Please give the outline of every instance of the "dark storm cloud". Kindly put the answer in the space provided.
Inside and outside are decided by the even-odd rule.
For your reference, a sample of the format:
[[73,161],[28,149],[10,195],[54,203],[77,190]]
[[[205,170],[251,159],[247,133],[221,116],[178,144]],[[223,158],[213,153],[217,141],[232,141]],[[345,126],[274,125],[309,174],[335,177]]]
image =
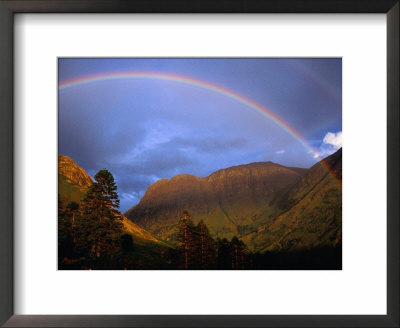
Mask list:
[[[115,151],[105,152],[97,152],[102,156],[108,156],[113,155],[113,161],[109,157],[106,167],[114,174],[119,190],[121,201],[121,208],[125,210],[140,200],[149,186],[160,178],[170,178],[177,174],[187,172],[196,173],[200,176],[208,175],[212,170],[203,164],[204,171],[198,169],[199,161],[198,152],[206,152],[209,156],[214,157],[221,152],[233,151],[243,149],[246,145],[246,140],[242,139],[226,140],[216,137],[201,138],[189,140],[181,137],[177,137],[167,142],[162,143],[150,150],[144,151],[133,157],[131,161],[117,161],[118,155],[124,154]],[[96,167],[93,172],[97,171],[100,167]],[[118,145],[110,141],[110,145]],[[141,144],[135,145],[140,148]],[[121,146],[116,148],[121,150]]]
[[214,156],[221,151],[236,150],[242,149],[246,145],[247,141],[242,139],[230,140],[220,140],[214,137],[209,138],[193,139],[175,138],[169,142],[163,143],[154,149],[145,151],[137,155],[132,160],[113,164],[112,167],[122,177],[120,180],[120,187],[125,193],[131,189],[140,190],[148,187],[149,183],[154,182],[154,177],[163,178],[169,178],[176,174],[187,172],[185,169],[193,167],[199,164],[197,155],[199,151],[206,152],[210,156]]
[[126,174],[141,174],[162,176],[166,175],[170,175],[170,172],[175,172],[194,162],[194,159],[191,159],[189,155],[183,151],[179,150],[171,150],[171,148],[160,148],[159,149],[144,152],[134,160],[123,164],[117,167],[120,171]]
[[[118,132],[111,134],[106,138],[102,138],[104,131],[88,133],[88,130],[81,130],[77,129],[75,133],[67,138],[60,138],[59,148],[63,150],[62,153],[78,160],[78,164],[84,167],[89,171],[98,170],[109,165],[114,159],[135,145],[140,139],[139,137],[135,138],[121,132]],[[103,139],[101,143],[97,141]]]

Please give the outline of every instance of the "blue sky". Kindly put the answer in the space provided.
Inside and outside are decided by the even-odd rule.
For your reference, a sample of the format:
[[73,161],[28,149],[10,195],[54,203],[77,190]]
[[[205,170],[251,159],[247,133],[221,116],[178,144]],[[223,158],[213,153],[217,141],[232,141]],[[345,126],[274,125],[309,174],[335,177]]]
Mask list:
[[[59,91],[59,154],[68,155],[92,176],[100,169],[106,168],[112,172],[118,184],[122,213],[138,202],[150,184],[162,178],[170,178],[177,174],[187,173],[202,177],[222,168],[259,161],[271,161],[288,166],[309,167],[319,160],[302,143],[268,117],[248,106],[218,92],[174,81],[151,79],[114,79],[76,85]],[[211,83],[233,91],[267,108],[280,117],[302,135],[305,140],[318,152],[321,159],[341,147],[342,115],[342,72],[341,59],[177,59],[71,59],[59,59],[59,82],[95,74],[142,71],[181,75]]]

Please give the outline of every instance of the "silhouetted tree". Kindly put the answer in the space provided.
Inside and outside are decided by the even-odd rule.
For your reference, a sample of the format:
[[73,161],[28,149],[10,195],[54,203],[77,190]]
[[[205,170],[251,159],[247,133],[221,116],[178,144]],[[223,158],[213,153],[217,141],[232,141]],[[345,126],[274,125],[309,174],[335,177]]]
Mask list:
[[123,251],[126,252],[132,251],[134,249],[134,245],[132,236],[129,234],[123,234],[121,237],[121,246]]
[[73,254],[74,245],[72,235],[72,230],[71,219],[69,213],[67,209],[63,207],[63,202],[59,194],[58,201],[58,259],[59,265],[63,263],[64,258],[72,258]]
[[246,259],[246,248],[244,243],[235,236],[234,236],[230,243],[226,238],[217,240],[218,251],[218,255],[217,259],[218,269],[245,269]]
[[231,269],[231,256],[230,245],[229,241],[225,238],[221,239],[223,240],[219,239],[217,241],[218,252],[217,261],[218,269]]
[[234,269],[244,269],[245,267],[245,247],[244,243],[235,236],[231,240],[230,244],[231,260],[231,268]]
[[211,269],[215,267],[216,263],[216,255],[215,244],[214,240],[210,237],[209,231],[206,225],[202,219],[198,224],[196,228],[197,236],[197,251],[198,265],[200,269]]
[[195,267],[196,261],[196,248],[197,244],[195,227],[189,215],[188,211],[185,210],[182,214],[182,216],[178,223],[178,231],[177,236],[178,248],[177,252],[180,262],[179,264],[185,269],[191,269]]

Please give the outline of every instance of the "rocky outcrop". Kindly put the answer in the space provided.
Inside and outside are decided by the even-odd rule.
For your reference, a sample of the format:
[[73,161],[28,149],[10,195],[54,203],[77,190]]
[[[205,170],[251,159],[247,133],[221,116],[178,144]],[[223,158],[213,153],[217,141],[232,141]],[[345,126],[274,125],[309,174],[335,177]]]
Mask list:
[[[58,191],[59,199],[64,207],[70,202],[73,201],[79,203],[85,198],[87,190],[93,182],[92,178],[88,175],[84,169],[79,166],[70,158],[66,156],[60,155],[58,157]],[[121,216],[124,232],[131,235],[135,243],[146,244],[150,243],[168,247],[169,246],[156,238],[146,231],[129,220],[125,216]]]
[[72,183],[79,186],[90,186],[93,182],[92,178],[75,162],[70,158],[66,156],[62,155],[58,155],[58,173],[62,175],[66,178],[67,182]]

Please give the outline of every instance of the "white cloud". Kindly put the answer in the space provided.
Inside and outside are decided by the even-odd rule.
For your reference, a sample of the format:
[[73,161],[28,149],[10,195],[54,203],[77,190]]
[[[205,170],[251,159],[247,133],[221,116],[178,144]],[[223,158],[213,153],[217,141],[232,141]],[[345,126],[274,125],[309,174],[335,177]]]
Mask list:
[[131,201],[135,201],[137,202],[139,201],[141,197],[140,197],[139,193],[135,192],[130,192],[132,193],[121,193],[120,198],[123,198]]
[[321,159],[332,154],[342,147],[342,131],[338,131],[340,132],[327,132],[323,139],[318,151],[317,151],[313,154],[314,158],[315,158]]
[[280,155],[281,154],[285,153],[285,150],[279,150],[275,152],[277,153],[276,154]]
[[313,156],[315,158],[319,158],[323,156],[325,154],[321,153],[314,153]]
[[323,139],[324,144],[326,144],[332,146],[336,150],[342,147],[342,131],[336,133],[328,132]]

